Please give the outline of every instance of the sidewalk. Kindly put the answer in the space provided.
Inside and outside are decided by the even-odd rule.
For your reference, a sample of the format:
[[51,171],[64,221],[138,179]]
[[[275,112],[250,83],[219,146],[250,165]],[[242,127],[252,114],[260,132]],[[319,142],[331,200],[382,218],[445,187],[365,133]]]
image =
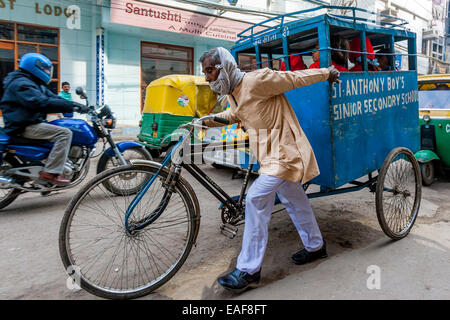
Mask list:
[[140,128],[136,126],[137,127],[123,126],[119,126],[112,130],[112,136],[115,141],[123,141],[125,140],[138,141],[137,135],[139,134],[140,130]]

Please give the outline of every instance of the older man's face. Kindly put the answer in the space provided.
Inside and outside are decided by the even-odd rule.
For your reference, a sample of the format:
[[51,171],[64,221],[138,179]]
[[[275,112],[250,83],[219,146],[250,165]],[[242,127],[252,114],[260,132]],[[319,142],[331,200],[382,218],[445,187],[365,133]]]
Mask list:
[[202,71],[205,75],[205,79],[207,82],[211,82],[216,81],[219,75],[220,71],[219,69],[215,68],[216,62],[215,64],[212,58],[207,58],[203,61],[202,66]]

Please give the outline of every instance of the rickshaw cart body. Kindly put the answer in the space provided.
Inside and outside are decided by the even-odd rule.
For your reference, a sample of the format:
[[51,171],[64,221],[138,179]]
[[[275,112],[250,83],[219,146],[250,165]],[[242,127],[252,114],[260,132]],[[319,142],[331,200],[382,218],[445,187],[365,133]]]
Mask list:
[[387,39],[392,48],[395,41],[407,41],[409,45],[409,71],[381,72],[341,72],[340,78],[341,84],[333,84],[331,89],[328,82],[322,82],[306,87],[295,89],[285,93],[315,153],[321,174],[310,182],[322,186],[322,190],[335,189],[363,176],[370,174],[380,168],[389,152],[399,146],[406,147],[414,152],[419,149],[418,104],[417,79],[415,49],[416,36],[412,32],[352,21],[325,14],[317,17],[287,23],[253,34],[253,29],[247,29],[252,34],[238,41],[231,51],[237,62],[241,53],[255,54],[258,66],[262,67],[261,56],[265,54],[269,57],[269,65],[274,54],[281,54],[289,70],[289,52],[288,45],[297,44],[301,49],[302,43],[309,47],[318,39],[319,45],[321,67],[328,67],[330,60],[330,28],[337,30],[344,34],[352,33],[364,39],[367,34],[376,35],[372,41],[374,45]]

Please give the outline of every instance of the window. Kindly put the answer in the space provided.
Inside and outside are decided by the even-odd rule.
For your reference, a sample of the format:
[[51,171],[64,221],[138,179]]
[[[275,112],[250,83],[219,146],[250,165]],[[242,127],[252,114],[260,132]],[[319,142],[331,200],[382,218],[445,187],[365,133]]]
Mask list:
[[145,100],[146,87],[151,82],[166,75],[175,74],[193,74],[193,48],[156,43],[146,42],[141,42],[141,110],[143,109]]
[[[257,60],[255,54],[239,54],[238,57],[238,66],[240,70],[248,72],[248,71],[252,71],[258,69],[257,62]],[[261,68],[263,68],[270,67],[269,62],[269,58],[267,54],[261,54]],[[279,70],[280,70],[280,67],[282,60],[281,58],[272,57],[272,69]]]
[[14,40],[14,25],[10,23],[8,23],[0,22],[0,39],[13,40]]
[[[54,72],[49,87],[56,94],[59,88],[59,29],[30,25],[20,24],[2,21],[0,21],[0,79],[2,79],[10,72],[18,68],[19,61],[24,54],[33,52],[40,53],[48,57],[52,62],[54,66]],[[0,99],[3,92],[0,90]]]
[[239,54],[238,59],[238,67],[243,71],[250,71],[255,70],[257,69],[257,65],[256,56],[251,54]]
[[419,109],[450,109],[450,90],[438,90],[434,89],[436,90],[419,91]]
[[439,39],[432,42],[432,43],[430,55],[435,58],[441,60],[443,59],[443,38],[441,38]]

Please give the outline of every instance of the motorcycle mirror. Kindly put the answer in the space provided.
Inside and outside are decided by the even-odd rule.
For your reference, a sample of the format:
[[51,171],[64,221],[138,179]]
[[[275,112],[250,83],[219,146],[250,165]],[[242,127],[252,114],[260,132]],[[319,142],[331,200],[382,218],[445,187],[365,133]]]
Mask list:
[[86,99],[86,94],[85,90],[81,87],[77,87],[75,91],[78,96],[79,94],[80,98],[85,99]]

